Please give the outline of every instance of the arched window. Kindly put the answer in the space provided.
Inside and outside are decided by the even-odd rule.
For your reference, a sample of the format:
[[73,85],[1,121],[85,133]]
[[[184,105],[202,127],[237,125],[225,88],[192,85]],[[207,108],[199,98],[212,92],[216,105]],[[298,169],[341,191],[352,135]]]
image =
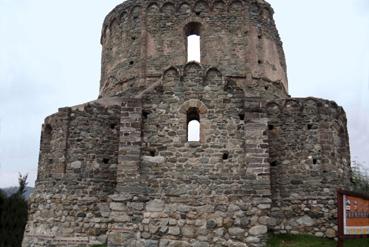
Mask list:
[[194,108],[190,108],[187,112],[187,141],[200,141],[200,118],[198,109],[193,107]]
[[186,25],[185,30],[186,39],[187,45],[186,44],[187,54],[187,62],[191,61],[195,61],[200,62],[201,58],[200,45],[200,34],[201,24],[196,22],[191,22]]

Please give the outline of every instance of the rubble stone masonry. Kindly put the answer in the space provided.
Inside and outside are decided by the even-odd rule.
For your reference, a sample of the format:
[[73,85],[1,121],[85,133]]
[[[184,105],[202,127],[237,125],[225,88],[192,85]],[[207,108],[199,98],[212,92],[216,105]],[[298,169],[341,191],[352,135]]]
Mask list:
[[[282,45],[272,17],[273,11],[269,4],[262,0],[224,1],[156,1],[128,0],[115,8],[104,20],[102,35],[102,69],[99,99],[73,107],[60,108],[58,112],[46,118],[42,130],[38,174],[35,190],[30,199],[29,217],[23,242],[23,247],[40,246],[90,246],[96,244],[105,244],[109,246],[166,247],[185,246],[206,247],[210,246],[249,247],[264,247],[268,230],[280,233],[304,233],[333,238],[336,234],[336,188],[349,188],[351,175],[349,144],[344,110],[334,102],[315,98],[291,98],[288,94],[286,66]],[[201,62],[187,62],[187,35],[199,34],[201,42]],[[188,141],[188,122],[196,119],[200,125],[200,141]]]

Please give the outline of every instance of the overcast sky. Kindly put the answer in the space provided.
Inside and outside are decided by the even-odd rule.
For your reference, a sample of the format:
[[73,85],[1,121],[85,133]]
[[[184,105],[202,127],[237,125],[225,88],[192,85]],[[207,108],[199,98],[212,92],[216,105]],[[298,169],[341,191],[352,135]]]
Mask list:
[[[0,0],[0,188],[17,184],[18,172],[29,174],[29,183],[33,186],[37,171],[37,166],[41,125],[45,117],[56,112],[59,107],[70,106],[97,99],[100,73],[100,58],[101,48],[99,42],[102,23],[105,16],[113,7],[121,2],[113,0],[65,0],[61,1],[51,0]],[[275,11],[275,18],[283,42],[287,60],[289,81],[289,94],[298,97],[314,96],[334,100],[345,108],[348,117],[351,142],[352,160],[369,163],[369,0],[269,0]]]

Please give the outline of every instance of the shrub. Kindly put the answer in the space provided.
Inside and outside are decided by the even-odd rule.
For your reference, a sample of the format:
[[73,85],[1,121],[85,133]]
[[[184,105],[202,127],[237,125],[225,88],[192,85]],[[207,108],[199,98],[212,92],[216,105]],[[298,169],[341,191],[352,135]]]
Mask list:
[[28,210],[28,206],[26,201],[23,196],[26,184],[27,176],[19,176],[19,188],[17,192],[11,196],[7,197],[0,191],[0,246],[10,246],[14,247],[21,246],[23,235],[27,220]]
[[369,194],[369,174],[368,169],[363,166],[364,165],[356,161],[353,161],[351,166],[352,170],[352,190],[359,193]]

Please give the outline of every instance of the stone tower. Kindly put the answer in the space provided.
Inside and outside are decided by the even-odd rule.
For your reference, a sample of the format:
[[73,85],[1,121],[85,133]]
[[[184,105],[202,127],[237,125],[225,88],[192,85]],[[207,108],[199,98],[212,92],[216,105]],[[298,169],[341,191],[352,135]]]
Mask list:
[[[129,0],[118,6],[106,17],[102,32],[102,67],[99,99],[82,105],[62,108],[56,113],[46,118],[42,131],[38,172],[35,191],[32,196],[23,246],[88,246],[105,242],[109,246],[264,246],[267,231],[305,233],[334,238],[336,226],[336,189],[350,186],[350,157],[345,112],[335,102],[314,98],[291,98],[288,93],[285,59],[280,39],[273,20],[273,9],[264,0],[204,1],[185,0],[161,1]],[[200,38],[200,62],[188,61],[187,38],[197,34]],[[199,123],[199,141],[189,141],[188,127],[191,120]]]

